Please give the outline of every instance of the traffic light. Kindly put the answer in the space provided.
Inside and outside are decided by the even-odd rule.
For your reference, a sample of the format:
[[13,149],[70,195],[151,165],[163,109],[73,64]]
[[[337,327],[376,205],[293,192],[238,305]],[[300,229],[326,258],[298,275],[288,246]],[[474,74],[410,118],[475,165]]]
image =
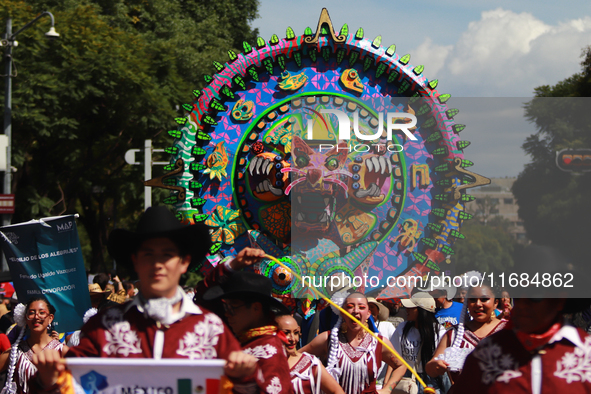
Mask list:
[[584,172],[591,171],[591,149],[566,149],[556,152],[556,163],[559,169],[566,172]]

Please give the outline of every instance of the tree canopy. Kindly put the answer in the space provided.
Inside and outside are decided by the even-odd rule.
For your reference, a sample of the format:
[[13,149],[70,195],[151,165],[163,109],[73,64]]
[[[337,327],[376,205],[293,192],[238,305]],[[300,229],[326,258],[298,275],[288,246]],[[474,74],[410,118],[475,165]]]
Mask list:
[[587,271],[588,253],[585,248],[588,242],[591,219],[591,173],[577,174],[560,171],[556,163],[556,152],[567,148],[572,149],[591,148],[591,116],[589,112],[591,89],[591,47],[583,50],[582,71],[552,86],[542,86],[535,89],[535,97],[525,105],[526,116],[538,129],[537,133],[528,137],[522,147],[532,160],[520,174],[513,186],[513,192],[519,204],[519,215],[523,220],[528,236],[534,243],[556,247],[574,260],[578,270]]
[[455,253],[454,257],[455,265],[454,270],[457,275],[468,271],[476,270],[485,273],[509,271],[513,268],[514,263],[513,254],[520,246],[511,235],[509,231],[511,224],[508,220],[500,216],[493,216],[485,225],[475,220],[465,222],[462,226],[462,233],[467,238],[457,240],[454,245]]
[[124,161],[124,153],[130,148],[143,148],[143,139],[153,139],[155,147],[164,148],[171,144],[167,131],[176,129],[174,117],[183,115],[181,104],[192,101],[191,90],[202,87],[205,75],[214,73],[212,60],[225,61],[229,49],[237,50],[244,41],[253,42],[258,32],[248,25],[257,15],[257,0],[236,1],[154,0],[148,2],[136,0],[5,0],[0,7],[1,20],[11,17],[14,32],[45,9],[54,13],[59,40],[49,41],[42,35],[49,27],[49,19],[42,19],[18,36],[19,46],[12,51],[17,74],[13,79],[12,153],[15,172],[12,188],[16,195],[16,210],[13,223],[51,215],[77,212],[91,246],[86,257],[92,271],[105,270],[105,246],[108,233],[114,227],[131,227],[143,209],[143,166],[129,166]]

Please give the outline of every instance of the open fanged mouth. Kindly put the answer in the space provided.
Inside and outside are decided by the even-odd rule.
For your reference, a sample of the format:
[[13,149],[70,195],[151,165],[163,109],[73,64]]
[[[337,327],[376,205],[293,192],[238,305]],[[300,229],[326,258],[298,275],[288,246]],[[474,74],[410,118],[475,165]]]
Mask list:
[[295,224],[299,227],[309,227],[326,228],[329,226],[333,211],[334,197],[329,195],[322,195],[318,193],[311,192],[309,193],[302,193],[295,198],[296,202],[295,205],[292,199],[292,209],[295,209]]
[[372,156],[364,160],[366,169],[362,180],[353,185],[355,198],[364,199],[368,202],[378,203],[383,200],[384,196],[381,190],[382,187],[391,174],[391,167],[386,158],[382,156]]
[[282,189],[273,187],[270,182],[269,179],[265,179],[256,186],[255,191],[259,193],[270,192],[277,196],[281,196],[283,193]]
[[261,156],[256,156],[251,161],[248,166],[251,182],[250,184],[254,191],[260,195],[267,193],[270,193],[278,198],[283,195],[284,178],[288,177],[279,171],[284,165],[280,160],[278,161],[276,156],[273,158]]
[[256,156],[250,163],[248,169],[251,176],[256,175],[269,175],[274,165],[273,161],[267,158]]

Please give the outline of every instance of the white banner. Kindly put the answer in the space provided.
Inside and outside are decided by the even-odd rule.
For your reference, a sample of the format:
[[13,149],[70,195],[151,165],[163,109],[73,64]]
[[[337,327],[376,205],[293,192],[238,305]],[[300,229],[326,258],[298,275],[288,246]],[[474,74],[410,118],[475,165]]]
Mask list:
[[220,379],[223,374],[224,360],[148,359],[92,358],[66,358],[67,366],[76,382],[80,385],[86,394],[219,394]]

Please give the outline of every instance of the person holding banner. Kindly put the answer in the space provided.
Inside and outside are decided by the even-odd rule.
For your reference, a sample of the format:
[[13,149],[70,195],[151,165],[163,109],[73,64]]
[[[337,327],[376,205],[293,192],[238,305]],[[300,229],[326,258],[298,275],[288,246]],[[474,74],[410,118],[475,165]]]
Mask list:
[[[180,276],[187,271],[191,263],[198,263],[204,258],[210,247],[209,228],[203,224],[185,226],[165,207],[151,207],[142,215],[135,232],[119,229],[114,230],[109,237],[108,248],[111,255],[116,259],[118,266],[133,267],[139,278],[139,294],[133,301],[100,311],[82,327],[79,345],[69,350],[65,357],[168,358],[185,358],[193,360],[222,359],[228,360],[224,371],[236,387],[249,384],[249,379],[256,371],[256,358],[241,352],[240,344],[218,316],[194,304],[191,298],[185,294],[179,284]],[[65,380],[60,374],[66,369],[55,352],[44,352],[33,357],[39,371],[33,388],[35,392],[57,390]]]
[[[58,351],[63,355],[68,351],[68,347],[51,337],[48,330],[53,322],[56,310],[44,296],[38,296],[30,299],[26,305],[20,304],[15,308],[14,315],[17,326],[21,329],[18,337],[11,349],[0,355],[0,371],[8,370],[6,386],[6,393],[29,393],[28,380],[38,371],[31,361],[34,355],[44,350],[51,349]],[[23,340],[24,333],[28,333],[27,338]]]

